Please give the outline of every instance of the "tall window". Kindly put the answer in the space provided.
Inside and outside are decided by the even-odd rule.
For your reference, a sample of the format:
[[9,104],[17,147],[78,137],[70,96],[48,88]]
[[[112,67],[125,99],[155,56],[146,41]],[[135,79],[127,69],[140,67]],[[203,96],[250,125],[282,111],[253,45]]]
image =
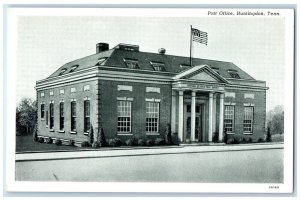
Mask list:
[[90,102],[91,101],[87,100],[85,101],[84,102],[84,132],[88,132],[90,129]]
[[244,132],[247,133],[252,133],[253,131],[253,107],[244,107]]
[[227,132],[234,132],[234,106],[225,106],[224,124],[224,126]]
[[133,59],[124,59],[124,63],[125,62],[127,68],[132,69],[139,69],[138,61]]
[[76,103],[77,102],[73,101],[71,103],[71,131],[76,131]]
[[64,129],[64,102],[60,102],[60,130],[63,131]]
[[44,119],[45,115],[45,104],[41,104],[41,119]]
[[146,102],[146,132],[158,132],[159,126],[159,103],[155,102]]
[[46,112],[46,125],[48,128],[48,109]]
[[155,71],[165,71],[165,64],[160,62],[150,62],[152,66]]
[[50,103],[50,129],[53,129],[54,127],[54,108],[53,103]]
[[117,110],[118,108],[118,126],[117,128],[118,132],[131,132],[131,102],[129,101],[118,101]]

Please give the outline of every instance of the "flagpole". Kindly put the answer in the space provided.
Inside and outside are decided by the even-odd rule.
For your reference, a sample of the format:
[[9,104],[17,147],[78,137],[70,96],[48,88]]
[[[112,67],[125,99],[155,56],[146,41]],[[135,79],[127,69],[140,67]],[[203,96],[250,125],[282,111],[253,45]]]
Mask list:
[[192,26],[191,24],[190,37],[190,67],[192,67]]

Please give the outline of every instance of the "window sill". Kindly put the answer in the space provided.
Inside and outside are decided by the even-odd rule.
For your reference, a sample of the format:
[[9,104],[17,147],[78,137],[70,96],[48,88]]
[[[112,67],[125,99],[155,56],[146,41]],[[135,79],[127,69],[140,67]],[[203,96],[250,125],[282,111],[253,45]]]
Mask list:
[[53,132],[54,132],[54,129],[51,129],[48,131]]
[[70,131],[70,134],[77,134],[77,131]]
[[245,135],[253,135],[252,131],[251,133],[242,133]]
[[45,119],[43,118],[41,118],[41,121],[45,121]]
[[48,128],[48,125],[47,125],[44,127]]
[[84,135],[88,135],[89,133],[88,132],[84,132]]
[[57,132],[61,133],[65,133],[65,131],[64,130],[60,130]]
[[134,135],[131,133],[117,133],[117,135]]
[[236,133],[232,132],[229,132],[226,134],[230,135],[234,135]]
[[146,132],[146,135],[160,135],[160,133],[154,132]]

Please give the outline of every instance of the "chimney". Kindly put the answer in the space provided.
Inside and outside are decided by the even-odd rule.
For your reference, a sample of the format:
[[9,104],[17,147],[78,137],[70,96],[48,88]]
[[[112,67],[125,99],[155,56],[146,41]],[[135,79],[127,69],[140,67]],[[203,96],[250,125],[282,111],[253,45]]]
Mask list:
[[167,50],[163,48],[159,48],[158,51],[159,54],[164,55],[166,51]]
[[98,53],[109,50],[109,44],[107,43],[99,43],[97,44],[96,45],[96,53]]

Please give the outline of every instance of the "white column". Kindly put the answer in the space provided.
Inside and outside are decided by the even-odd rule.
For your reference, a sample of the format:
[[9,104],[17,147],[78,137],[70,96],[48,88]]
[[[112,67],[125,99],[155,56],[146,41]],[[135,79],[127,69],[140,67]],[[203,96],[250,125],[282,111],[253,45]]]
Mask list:
[[181,142],[183,142],[183,91],[179,91],[179,105],[178,109],[179,107],[178,114],[178,136]]
[[209,119],[208,134],[208,141],[211,142],[212,142],[212,129],[213,113],[213,94],[211,91],[209,94]]
[[216,101],[217,103],[216,99],[217,101],[217,95],[218,94],[214,93],[213,98],[213,119],[212,124],[213,128],[212,131],[213,133],[217,131],[216,129],[217,127],[216,123],[217,124],[216,118],[217,110],[217,106]]
[[195,114],[196,110],[195,112],[196,104],[196,92],[192,91],[191,104],[191,141],[195,141]]
[[221,142],[223,137],[223,130],[224,114],[224,93],[221,93],[220,96],[220,105],[219,120],[219,142]]
[[176,91],[174,90],[172,90],[172,106],[171,121],[171,131],[172,133],[176,132]]

